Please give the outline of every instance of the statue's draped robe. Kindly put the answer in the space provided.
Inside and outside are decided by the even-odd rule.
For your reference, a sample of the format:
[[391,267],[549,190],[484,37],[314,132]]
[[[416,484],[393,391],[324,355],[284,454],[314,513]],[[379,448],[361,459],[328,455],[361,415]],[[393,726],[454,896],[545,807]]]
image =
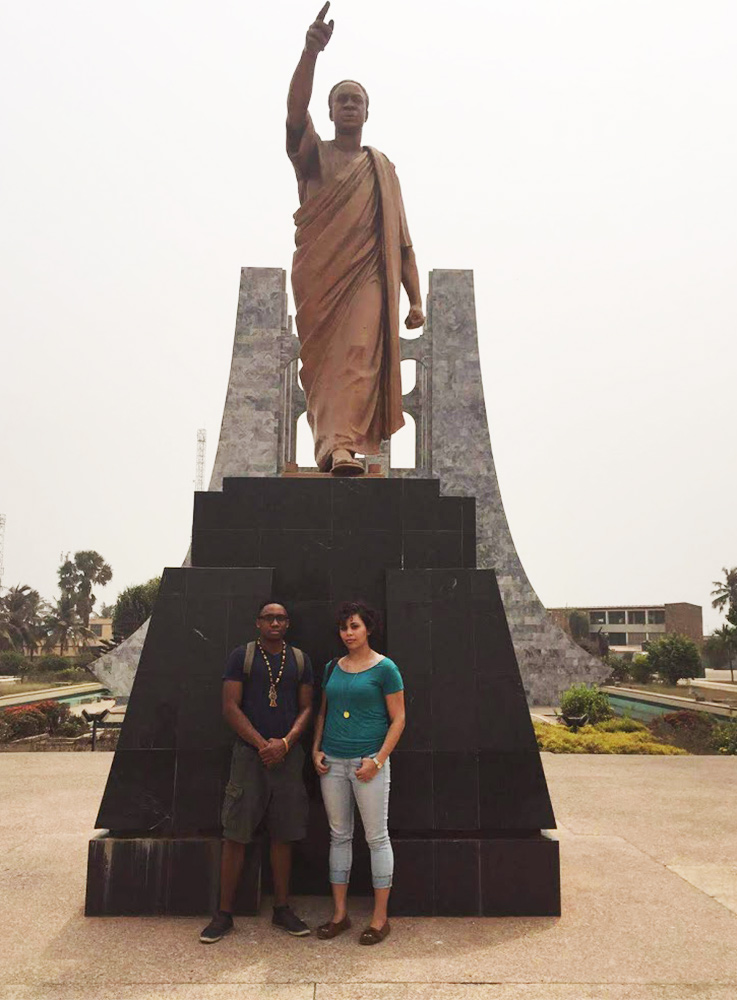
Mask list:
[[336,448],[368,455],[378,453],[381,444],[403,425],[400,370],[399,305],[403,248],[411,246],[399,184],[392,163],[381,153],[367,146],[350,159],[331,142],[322,142],[309,119],[304,133],[295,139],[287,135],[287,148],[297,175],[301,206],[295,215],[296,246],[291,273],[302,364],[301,379],[306,396],[308,421],[314,437],[316,461],[321,470],[328,471]]

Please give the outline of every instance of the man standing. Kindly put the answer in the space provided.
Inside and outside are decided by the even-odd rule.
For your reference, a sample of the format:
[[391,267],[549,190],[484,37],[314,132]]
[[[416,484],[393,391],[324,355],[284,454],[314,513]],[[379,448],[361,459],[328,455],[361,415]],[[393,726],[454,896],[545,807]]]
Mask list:
[[284,605],[269,601],[260,606],[256,620],[258,640],[235,649],[227,660],[223,681],[223,714],[236,736],[222,816],[224,841],[222,850],[220,908],[200,936],[201,943],[216,943],[233,928],[232,916],[237,888],[242,873],[246,847],[263,821],[271,837],[270,857],[274,886],[273,924],[295,936],[309,935],[309,928],[288,906],[292,843],[306,836],[308,802],[303,780],[304,752],[299,742],[311,715],[313,673],[309,658],[283,640],[290,622]]
[[359,475],[365,470],[354,454],[372,454],[403,425],[400,368],[399,319],[400,284],[404,286],[411,304],[406,326],[411,329],[424,325],[419,279],[397,176],[391,162],[375,148],[362,146],[362,129],[368,117],[369,97],[363,85],[347,79],[335,85],[329,95],[330,120],[335,124],[335,139],[324,142],[317,134],[308,111],[317,57],[331,39],[334,23],[323,21],[330,4],[326,3],[307,32],[305,47],[292,80],[288,96],[287,150],[297,176],[301,208],[295,213],[296,239],[292,278],[302,362],[301,379],[306,395],[308,421],[314,436],[317,467],[337,475]]

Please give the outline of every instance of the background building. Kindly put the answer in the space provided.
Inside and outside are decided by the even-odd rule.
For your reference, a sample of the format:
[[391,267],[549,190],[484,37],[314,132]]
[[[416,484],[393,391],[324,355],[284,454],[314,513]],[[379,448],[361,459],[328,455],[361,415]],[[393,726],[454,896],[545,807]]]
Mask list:
[[641,652],[644,643],[660,638],[666,634],[683,634],[701,646],[703,639],[702,606],[682,602],[659,605],[622,605],[548,609],[548,613],[558,625],[570,633],[569,615],[575,609],[588,615],[592,639],[601,631],[608,636],[610,648],[615,652]]

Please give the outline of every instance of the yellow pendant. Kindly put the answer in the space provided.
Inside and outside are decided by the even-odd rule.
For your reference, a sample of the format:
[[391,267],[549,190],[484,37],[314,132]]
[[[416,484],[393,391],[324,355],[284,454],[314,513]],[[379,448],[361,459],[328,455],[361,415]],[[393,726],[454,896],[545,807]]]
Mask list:
[[350,712],[346,710],[343,714],[344,718],[348,719],[350,716]]

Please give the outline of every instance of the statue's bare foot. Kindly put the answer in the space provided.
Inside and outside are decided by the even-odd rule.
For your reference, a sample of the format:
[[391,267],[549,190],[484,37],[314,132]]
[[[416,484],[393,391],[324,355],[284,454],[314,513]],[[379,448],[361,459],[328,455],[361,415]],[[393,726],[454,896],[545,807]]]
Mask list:
[[365,474],[365,468],[363,463],[357,459],[347,449],[337,449],[332,455],[332,462],[331,471],[334,476],[358,476]]

